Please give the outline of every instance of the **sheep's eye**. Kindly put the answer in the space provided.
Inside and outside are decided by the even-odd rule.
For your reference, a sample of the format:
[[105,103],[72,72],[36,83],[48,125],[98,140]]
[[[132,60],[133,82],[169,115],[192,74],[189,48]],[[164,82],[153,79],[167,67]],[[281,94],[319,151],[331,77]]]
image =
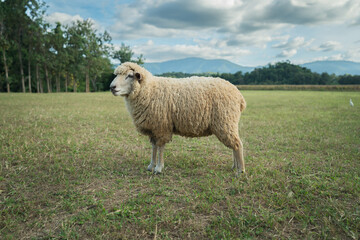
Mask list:
[[129,78],[134,78],[134,75],[132,74],[130,74],[126,77]]

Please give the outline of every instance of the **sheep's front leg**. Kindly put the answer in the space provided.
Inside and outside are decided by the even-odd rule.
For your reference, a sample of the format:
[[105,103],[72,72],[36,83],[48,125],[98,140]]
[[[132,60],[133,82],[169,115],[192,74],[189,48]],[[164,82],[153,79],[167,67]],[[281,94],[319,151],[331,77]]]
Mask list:
[[151,162],[147,169],[147,170],[152,172],[156,164],[157,151],[157,147],[155,143],[152,142],[152,151]]
[[154,174],[160,174],[163,168],[164,168],[164,164],[163,155],[164,146],[160,146],[162,147],[158,147],[158,159],[154,172]]

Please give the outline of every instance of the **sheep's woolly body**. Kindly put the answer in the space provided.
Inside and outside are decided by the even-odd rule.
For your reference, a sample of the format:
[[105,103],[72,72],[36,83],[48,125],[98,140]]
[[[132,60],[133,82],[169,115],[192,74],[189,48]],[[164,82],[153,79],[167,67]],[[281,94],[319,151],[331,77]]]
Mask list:
[[157,77],[154,76],[143,68],[133,63],[124,63],[115,70],[115,74],[128,74],[129,70],[141,74],[141,79],[133,84],[132,91],[129,95],[125,97],[127,107],[132,117],[134,124],[139,132],[146,135],[155,140],[156,146],[162,146],[171,140],[173,134],[189,137],[197,137],[215,134],[220,141],[230,148],[236,150],[242,146],[238,134],[238,124],[241,113],[246,108],[246,102],[238,89],[229,82],[219,78],[195,77],[181,79]]

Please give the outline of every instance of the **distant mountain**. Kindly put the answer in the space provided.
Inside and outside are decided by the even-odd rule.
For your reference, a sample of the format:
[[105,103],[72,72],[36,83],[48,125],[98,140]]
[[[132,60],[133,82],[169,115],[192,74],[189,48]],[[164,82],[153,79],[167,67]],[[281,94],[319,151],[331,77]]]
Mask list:
[[255,67],[247,67],[241,66],[226,60],[218,59],[209,60],[200,58],[184,58],[186,59],[172,60],[163,62],[153,63],[145,63],[144,67],[153,74],[160,74],[168,72],[172,72],[195,73],[204,73],[209,72],[218,73],[216,72],[223,73],[234,73],[240,71],[244,72],[243,73],[252,71]]
[[309,69],[313,72],[320,73],[326,72],[330,74],[342,75],[347,74],[356,75],[360,75],[360,63],[348,61],[317,61],[313,62],[307,63],[300,65]]
[[[154,74],[160,74],[168,72],[198,73],[204,73],[208,72],[217,73],[234,73],[240,71],[244,72],[242,73],[250,72],[256,68],[254,67],[245,67],[231,62],[226,60],[220,59],[215,59],[211,60],[199,58],[184,58],[186,59],[172,60],[163,62],[151,63],[145,63],[144,66],[147,70]],[[347,74],[356,75],[360,75],[360,63],[356,62],[346,61],[317,61],[299,65],[305,67],[309,69],[313,72],[320,73],[326,72],[330,74],[342,75]]]

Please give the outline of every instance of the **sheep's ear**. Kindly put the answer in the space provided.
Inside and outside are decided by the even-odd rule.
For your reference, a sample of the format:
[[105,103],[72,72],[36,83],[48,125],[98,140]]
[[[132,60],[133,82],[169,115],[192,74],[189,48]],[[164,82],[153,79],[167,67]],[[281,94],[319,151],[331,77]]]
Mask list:
[[142,75],[139,73],[135,73],[135,77],[140,83],[142,80]]

